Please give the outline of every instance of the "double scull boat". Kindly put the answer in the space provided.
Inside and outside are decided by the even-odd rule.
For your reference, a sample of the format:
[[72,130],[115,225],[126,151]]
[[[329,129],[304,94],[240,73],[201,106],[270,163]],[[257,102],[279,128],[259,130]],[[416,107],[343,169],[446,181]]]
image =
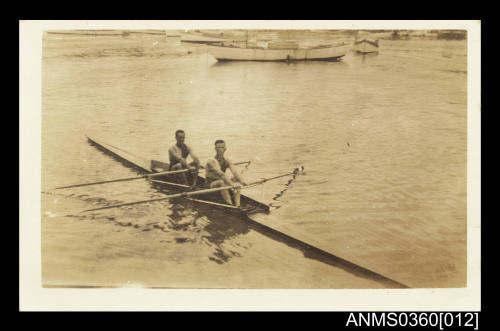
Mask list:
[[[221,209],[232,214],[238,214],[241,216],[248,216],[255,213],[269,213],[270,209],[268,205],[242,194],[240,200],[241,205],[239,208],[228,204],[223,201],[219,193],[220,189],[208,189],[204,184],[206,179],[200,173],[198,176],[198,185],[196,191],[191,191],[191,187],[180,183],[173,174],[175,172],[168,172],[169,166],[169,164],[158,160],[149,160],[133,154],[117,147],[87,136],[89,143],[106,153],[111,155],[123,163],[134,168],[140,172],[147,175],[154,188],[163,193],[170,194],[172,191],[185,192],[184,194],[178,194],[178,196],[194,202],[207,205]],[[185,172],[189,182],[193,179],[190,172]],[[297,171],[282,175],[276,177],[282,177],[299,173]],[[248,186],[257,185],[264,181],[260,181],[249,184]],[[240,162],[244,164],[250,162]],[[205,190],[206,193],[200,192]],[[161,174],[164,172],[169,174]]]

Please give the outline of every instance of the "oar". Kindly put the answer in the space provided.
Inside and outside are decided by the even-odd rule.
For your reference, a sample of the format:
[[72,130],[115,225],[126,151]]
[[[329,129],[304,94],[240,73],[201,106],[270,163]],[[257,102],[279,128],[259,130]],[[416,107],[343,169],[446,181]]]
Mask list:
[[274,177],[266,178],[260,180],[246,185],[245,186],[231,185],[215,188],[205,189],[201,190],[184,192],[165,196],[165,197],[153,199],[138,201],[120,204],[108,206],[85,210],[80,212],[86,212],[114,208],[145,203],[166,200],[178,197],[186,197],[216,192],[229,189],[236,188],[246,188],[261,184],[268,181],[279,178],[291,175],[296,175],[303,171],[304,167],[299,167],[301,168],[297,168],[292,172],[280,175]]
[[167,171],[150,174],[148,174],[136,177],[131,177],[118,179],[103,181],[88,183],[78,184],[54,188],[53,190],[70,188],[77,187],[94,185],[101,184],[117,182],[124,181],[129,181],[139,179],[147,178],[151,178],[159,176],[172,174],[181,173],[189,171],[189,169],[180,169],[182,170]]
[[[133,177],[124,178],[104,181],[95,182],[71,185],[59,187],[52,189],[53,190],[63,189],[70,188],[86,186],[102,184],[117,182],[134,180],[146,178],[152,178],[160,176],[181,173],[187,172],[191,169],[180,169],[182,170],[166,171],[156,173]],[[247,164],[251,163],[251,161],[244,161],[240,162],[234,163],[236,165]],[[205,167],[201,167],[202,169]]]

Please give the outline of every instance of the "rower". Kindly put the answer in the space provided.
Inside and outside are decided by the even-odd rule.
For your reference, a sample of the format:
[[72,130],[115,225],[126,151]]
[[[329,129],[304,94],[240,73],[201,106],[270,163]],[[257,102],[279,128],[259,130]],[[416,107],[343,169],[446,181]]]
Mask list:
[[[192,148],[184,143],[185,137],[185,132],[182,130],[177,130],[175,134],[176,144],[169,149],[170,171],[176,170],[187,169],[191,170],[193,178],[193,184],[190,186],[193,188],[197,185],[198,173],[200,167],[200,163],[198,158],[193,152]],[[189,185],[185,173],[182,173],[177,175],[184,185]],[[191,156],[194,162],[187,163],[187,156]]]
[[[222,140],[216,140],[215,145],[216,155],[207,161],[205,171],[207,184],[210,188],[214,188],[229,185],[236,186],[232,189],[234,198],[234,204],[236,207],[240,207],[240,194],[241,186],[247,185],[241,175],[237,170],[233,163],[228,159],[223,156],[226,150],[226,143]],[[231,205],[233,204],[229,190],[222,190],[221,193],[222,197],[227,204]],[[230,179],[226,176],[225,171],[229,168],[235,178]]]

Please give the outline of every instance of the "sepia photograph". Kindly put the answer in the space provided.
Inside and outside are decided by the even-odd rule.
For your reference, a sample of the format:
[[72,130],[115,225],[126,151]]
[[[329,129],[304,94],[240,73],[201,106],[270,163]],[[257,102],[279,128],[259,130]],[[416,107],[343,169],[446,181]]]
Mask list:
[[[478,207],[479,167],[478,123],[480,115],[480,81],[471,90],[471,80],[480,76],[480,57],[471,62],[471,43],[478,44],[480,21],[382,21],[322,22],[298,21],[235,22],[211,21],[20,21],[20,31],[35,28],[29,35],[41,48],[32,54],[20,35],[20,52],[40,69],[39,81],[24,75],[21,61],[19,86],[34,86],[34,97],[20,95],[21,142],[29,140],[32,149],[21,150],[21,174],[32,174],[29,186],[20,179],[20,193],[34,198],[21,202],[20,229],[21,252],[37,252],[29,270],[21,255],[20,271],[38,277],[34,283],[44,295],[58,290],[128,290],[158,293],[170,289],[182,294],[194,290],[216,290],[226,296],[230,290],[254,293],[249,290],[335,290],[345,295],[354,291],[362,308],[363,293],[394,293],[399,298],[387,307],[415,308],[415,291],[458,291],[454,298],[479,308],[480,246],[480,215]],[[31,102],[40,109],[24,106]]]

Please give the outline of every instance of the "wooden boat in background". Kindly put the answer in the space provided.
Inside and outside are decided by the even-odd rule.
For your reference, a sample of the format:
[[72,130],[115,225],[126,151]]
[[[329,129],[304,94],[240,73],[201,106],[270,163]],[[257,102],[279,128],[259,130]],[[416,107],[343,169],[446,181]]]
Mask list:
[[378,52],[379,48],[379,40],[374,40],[365,38],[354,42],[353,49],[355,51],[359,53],[365,54],[368,53],[373,53]]
[[185,43],[204,44],[222,44],[223,40],[222,38],[207,37],[200,34],[184,33],[181,36],[181,40],[180,38],[181,43]]
[[244,45],[247,39],[241,36],[225,35],[224,32],[216,33],[209,33],[195,32],[189,31],[191,32],[186,32],[181,34],[181,40],[180,38],[181,43],[185,43],[215,45],[224,45],[224,43],[235,43],[239,42]]
[[248,47],[240,47],[232,45],[207,45],[206,51],[218,61],[338,61],[349,52],[352,46],[351,44],[342,43],[337,45],[321,45],[305,48],[300,48],[297,44],[288,46],[281,43],[282,47],[277,43],[257,43],[253,44],[249,44]]
[[[133,154],[117,147],[90,137],[87,137],[89,143],[104,152],[112,156],[124,164],[133,168],[143,174],[152,174],[169,170],[169,164],[158,160],[150,160]],[[224,210],[224,211],[241,216],[247,216],[256,213],[269,213],[269,206],[242,194],[240,200],[241,204],[240,208],[225,203],[222,198],[219,192],[214,192],[201,195],[197,197],[187,197],[183,198],[194,202]],[[190,191],[190,186],[184,185],[179,182],[174,175],[164,175],[150,179],[154,187],[163,193],[170,194],[172,191],[177,192]],[[205,180],[204,176],[198,175],[198,185],[197,189],[206,189]],[[186,173],[189,182],[191,182],[190,173]]]

